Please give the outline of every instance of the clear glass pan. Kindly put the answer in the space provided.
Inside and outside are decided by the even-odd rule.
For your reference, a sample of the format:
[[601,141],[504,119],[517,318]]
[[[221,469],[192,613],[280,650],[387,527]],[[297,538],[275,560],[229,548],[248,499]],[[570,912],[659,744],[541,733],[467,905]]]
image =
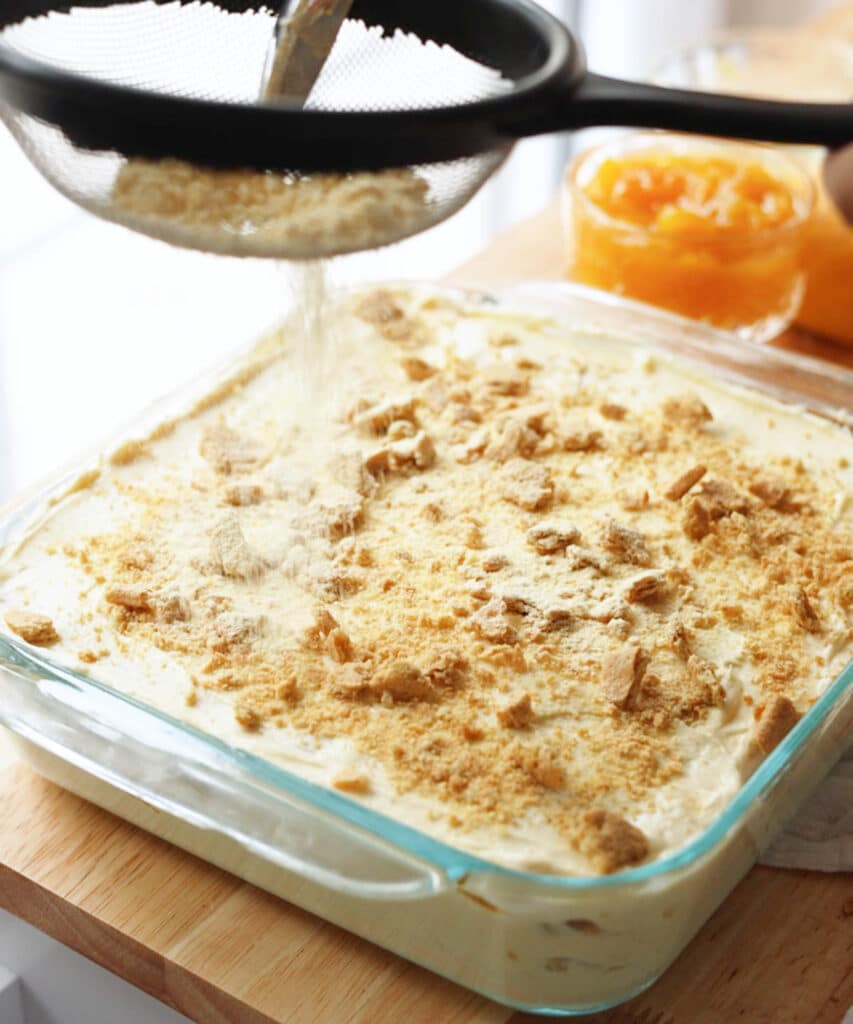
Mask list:
[[[246,752],[227,745],[51,660],[50,655],[4,634],[0,636],[0,722],[13,732],[23,756],[46,777],[212,862],[296,904],[496,1000],[534,1012],[577,1014],[603,1009],[637,994],[661,974],[750,867],[786,820],[842,753],[853,727],[853,662],[740,790],[721,816],[693,842],[665,859],[607,877],[569,878],[509,870],[463,853]],[[575,334],[625,336],[646,350],[673,352],[704,370],[831,418],[843,431],[853,424],[853,373],[773,349],[752,347],[678,317],[576,286],[536,284],[476,297],[488,310],[521,309],[567,322]],[[93,463],[89,457],[0,512],[0,569],[4,547],[15,545],[39,511]],[[182,409],[223,375],[220,371],[150,409],[105,449]]]

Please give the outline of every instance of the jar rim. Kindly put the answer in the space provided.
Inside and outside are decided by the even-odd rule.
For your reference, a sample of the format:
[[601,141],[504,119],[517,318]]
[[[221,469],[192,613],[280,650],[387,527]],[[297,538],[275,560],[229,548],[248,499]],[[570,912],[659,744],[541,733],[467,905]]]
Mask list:
[[672,245],[708,244],[708,234],[687,232],[672,236],[660,235],[654,228],[614,216],[606,211],[588,195],[581,177],[592,166],[600,165],[605,159],[633,153],[671,152],[675,154],[698,153],[740,158],[758,163],[775,179],[794,192],[794,215],[783,223],[771,227],[719,235],[712,240],[715,247],[725,246],[742,247],[746,243],[763,243],[776,238],[783,238],[801,229],[811,216],[816,203],[816,190],[809,173],[794,160],[768,145],[662,131],[644,131],[629,133],[594,146],[577,155],[567,166],[564,179],[574,201],[580,202],[585,209],[600,225],[610,227],[621,234]]

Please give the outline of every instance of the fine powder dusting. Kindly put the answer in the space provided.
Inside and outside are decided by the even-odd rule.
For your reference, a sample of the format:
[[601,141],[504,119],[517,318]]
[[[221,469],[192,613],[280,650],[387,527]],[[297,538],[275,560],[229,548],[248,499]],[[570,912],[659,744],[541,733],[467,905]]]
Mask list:
[[109,201],[109,215],[164,240],[204,250],[237,255],[277,256],[281,258],[308,259],[378,247],[396,242],[430,226],[436,216],[426,180],[410,168],[348,174],[283,175],[270,172],[214,170],[171,159],[156,161],[133,159],[121,165]]

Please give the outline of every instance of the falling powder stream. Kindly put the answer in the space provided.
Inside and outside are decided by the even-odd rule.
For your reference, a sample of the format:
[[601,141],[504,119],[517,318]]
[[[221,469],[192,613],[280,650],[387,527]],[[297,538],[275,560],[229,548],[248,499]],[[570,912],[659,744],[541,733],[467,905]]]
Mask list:
[[322,414],[332,396],[329,389],[333,386],[334,375],[330,372],[334,346],[334,317],[330,305],[328,262],[323,260],[291,262],[286,266],[294,302],[291,322],[294,330],[293,345],[294,364],[300,406],[315,416]]

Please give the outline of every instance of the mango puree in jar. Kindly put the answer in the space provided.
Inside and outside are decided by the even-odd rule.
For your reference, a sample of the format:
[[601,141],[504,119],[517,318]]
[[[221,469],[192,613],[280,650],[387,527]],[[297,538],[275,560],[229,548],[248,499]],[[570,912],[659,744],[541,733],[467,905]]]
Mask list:
[[[825,103],[848,103],[853,101],[853,27],[846,40],[837,23],[832,23],[832,35],[815,30],[762,28],[725,33],[674,56],[653,76],[656,84],[776,100]],[[805,292],[796,320],[800,326],[853,346],[853,229],[845,224],[822,186],[822,166],[826,151],[818,147],[786,146],[779,149],[798,161],[810,174],[817,191],[816,208],[805,229],[803,241],[803,264],[806,277]]]
[[789,160],[763,147],[684,139],[662,134],[632,137],[581,156],[569,170],[567,196],[568,276],[579,282],[640,300],[762,340],[780,331],[796,311],[803,289],[802,260],[805,224],[812,205],[811,189],[806,176]]

